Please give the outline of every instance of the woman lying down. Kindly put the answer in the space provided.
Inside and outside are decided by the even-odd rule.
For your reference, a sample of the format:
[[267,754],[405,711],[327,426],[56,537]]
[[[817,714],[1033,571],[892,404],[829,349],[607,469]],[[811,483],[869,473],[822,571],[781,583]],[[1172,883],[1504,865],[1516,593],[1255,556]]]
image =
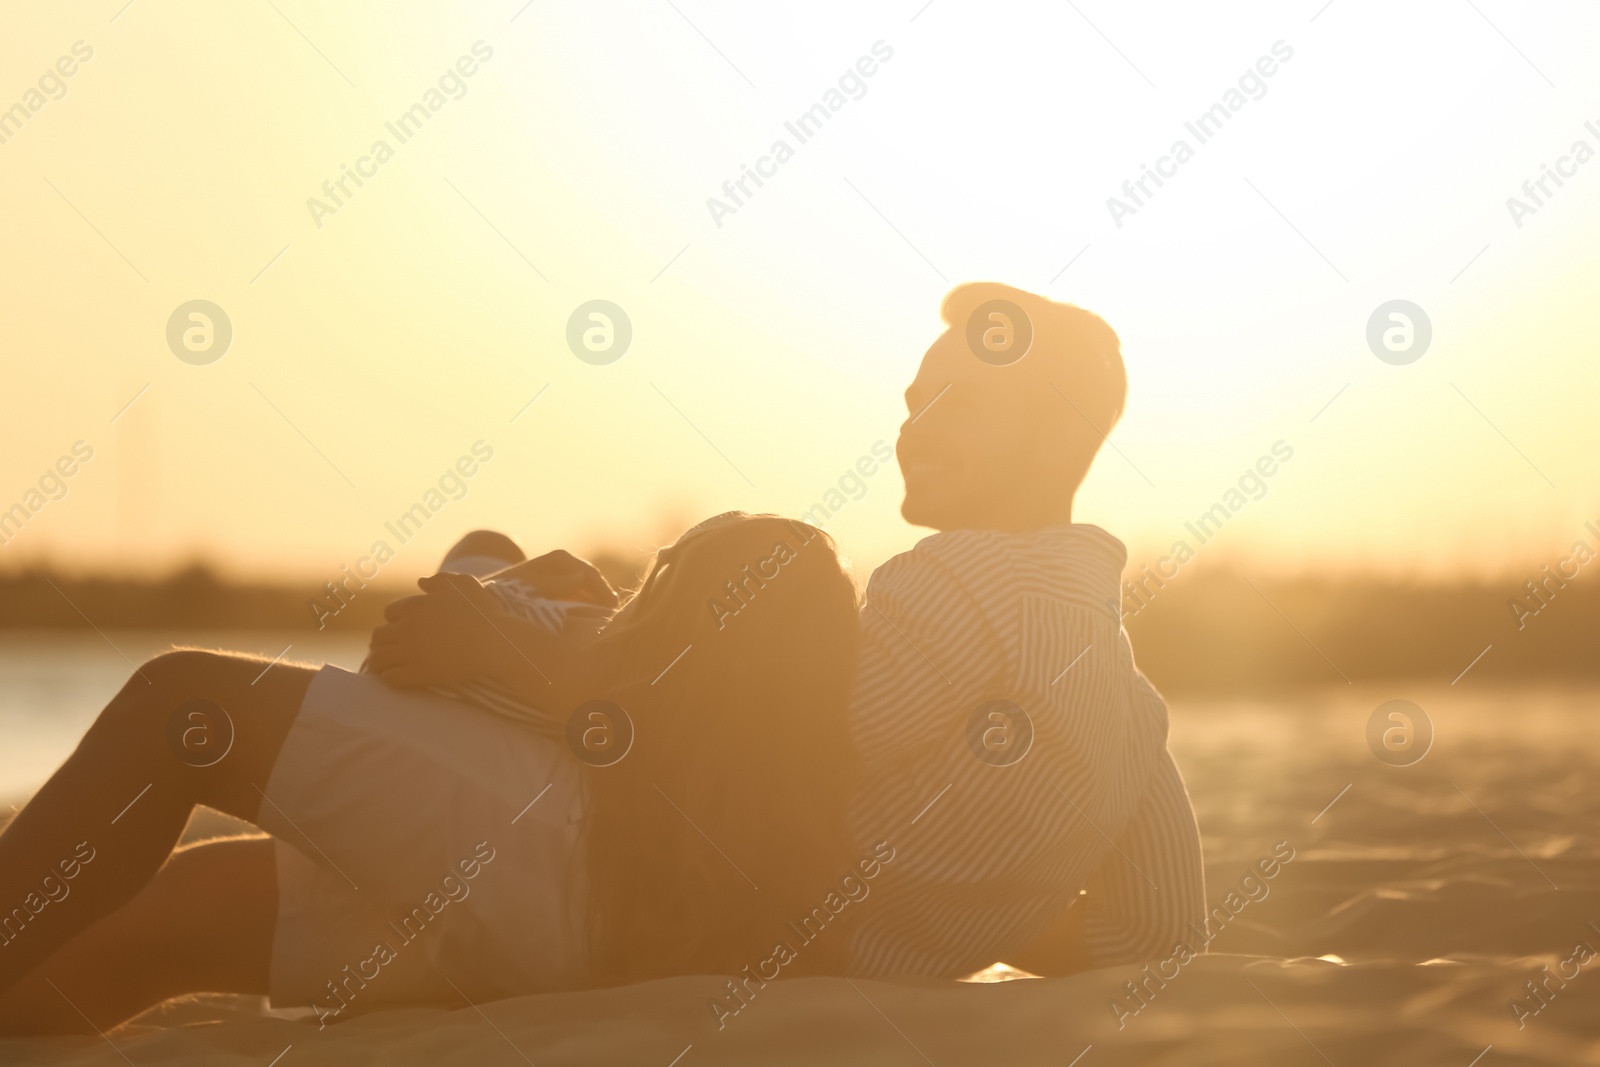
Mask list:
[[[101,1032],[168,998],[200,991],[268,995],[275,1007],[311,1008],[324,1025],[374,1008],[423,1003],[447,1005],[685,974],[735,975],[780,953],[783,976],[839,972],[844,930],[803,942],[793,925],[877,872],[885,858],[846,843],[844,825],[855,769],[845,710],[858,650],[857,592],[828,535],[799,521],[733,512],[701,523],[656,556],[640,589],[620,606],[599,575],[562,552],[530,561],[499,535],[470,535],[446,560],[446,573],[422,580],[423,594],[391,605],[361,674],[199,649],[168,652],[140,666],[102,712],[72,755],[0,835],[0,1034]],[[260,835],[175,848],[196,804],[257,825]],[[774,577],[730,600],[730,587],[753,564]]]

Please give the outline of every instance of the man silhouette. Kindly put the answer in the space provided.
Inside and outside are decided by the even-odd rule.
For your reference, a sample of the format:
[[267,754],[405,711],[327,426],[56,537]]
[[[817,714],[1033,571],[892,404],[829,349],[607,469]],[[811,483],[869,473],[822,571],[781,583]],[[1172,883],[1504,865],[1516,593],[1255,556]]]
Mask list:
[[1185,921],[1204,916],[1200,839],[1184,785],[1166,749],[1166,706],[1135,665],[1117,605],[1126,548],[1100,528],[1072,523],[1073,497],[1124,406],[1126,379],[1115,332],[1093,313],[1005,286],[978,282],[953,289],[942,305],[947,329],[929,348],[905,397],[908,411],[896,448],[905,481],[904,518],[939,531],[877,569],[869,582],[862,617],[865,642],[851,714],[864,774],[853,812],[858,841],[890,840],[897,855],[874,897],[850,922],[852,968],[863,973],[965,974],[1000,960],[1053,972],[1157,957],[1186,936]]

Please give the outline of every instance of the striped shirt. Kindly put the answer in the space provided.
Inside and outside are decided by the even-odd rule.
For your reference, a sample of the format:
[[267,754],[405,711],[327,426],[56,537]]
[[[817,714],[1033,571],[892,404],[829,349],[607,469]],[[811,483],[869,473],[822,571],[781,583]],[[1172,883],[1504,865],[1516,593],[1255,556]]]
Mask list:
[[863,774],[851,817],[857,844],[888,840],[896,855],[850,933],[853,969],[865,974],[910,973],[949,977],[974,972],[1024,948],[1086,890],[1084,920],[1093,965],[1158,959],[1188,935],[1184,923],[1204,916],[1200,841],[1187,790],[1166,748],[1167,716],[1164,701],[1137,669],[1120,621],[1119,584],[1127,550],[1097,526],[1072,524],[1024,534],[968,530],[937,533],[879,568],[870,579],[862,614],[864,649],[850,716]]

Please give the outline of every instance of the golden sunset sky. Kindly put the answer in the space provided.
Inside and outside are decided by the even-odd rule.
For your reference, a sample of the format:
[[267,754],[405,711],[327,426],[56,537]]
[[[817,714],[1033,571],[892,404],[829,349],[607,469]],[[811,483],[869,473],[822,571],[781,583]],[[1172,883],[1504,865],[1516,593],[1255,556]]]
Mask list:
[[[901,392],[939,326],[939,299],[959,281],[995,279],[1097,310],[1120,332],[1131,381],[1128,411],[1080,496],[1077,516],[1122,536],[1137,562],[1157,556],[1280,440],[1295,453],[1203,553],[1265,571],[1510,572],[1557,557],[1599,516],[1600,159],[1570,160],[1535,212],[1514,220],[1506,202],[1583,142],[1600,151],[1600,10],[1589,4],[1311,2],[1233,5],[1226,13],[1185,5],[900,3],[772,6],[684,0],[591,4],[516,0],[464,6],[99,0],[86,4],[8,3],[0,43],[0,144],[6,251],[0,258],[0,510],[20,502],[79,440],[94,453],[0,550],[0,569],[49,562],[78,569],[141,571],[203,558],[230,572],[321,580],[357,558],[481,439],[494,453],[391,563],[395,578],[421,574],[463,529],[499,526],[533,549],[648,548],[699,517],[730,508],[801,513],[904,418]],[[922,535],[898,518],[900,475],[890,464],[830,524],[863,571]],[[591,299],[614,301],[632,320],[632,345],[616,363],[591,366],[567,349],[568,316]],[[1432,320],[1431,347],[1407,366],[1380,361],[1365,340],[1373,309],[1395,298],[1415,302]],[[165,337],[174,309],[197,298],[224,308],[234,334],[225,356],[204,366],[179,360]],[[1106,202],[1184,139],[1193,152],[1134,212],[1115,219]],[[782,139],[791,151],[730,215],[706,204]],[[1236,89],[1237,108],[1204,144],[1185,127]],[[358,164],[368,174],[330,214],[307,203]],[[831,101],[828,120],[803,144],[784,125]],[[429,117],[403,142],[386,127],[419,103]]]

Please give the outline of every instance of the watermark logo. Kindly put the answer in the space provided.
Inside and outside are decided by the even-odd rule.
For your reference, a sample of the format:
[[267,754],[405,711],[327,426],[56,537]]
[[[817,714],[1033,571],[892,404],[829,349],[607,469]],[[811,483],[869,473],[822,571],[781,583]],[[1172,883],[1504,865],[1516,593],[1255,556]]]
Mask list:
[[1124,198],[1113,196],[1107,198],[1106,204],[1110,218],[1117,229],[1122,229],[1125,219],[1145,207],[1166,182],[1178,176],[1181,167],[1196,156],[1197,148],[1217,136],[1248,103],[1266,96],[1269,88],[1267,81],[1294,57],[1294,49],[1281,38],[1270,46],[1270,55],[1263,54],[1237,78],[1236,85],[1225,90],[1221,97],[1193,119],[1183,123],[1186,136],[1174,139],[1166,153],[1157,157],[1153,166],[1141,162],[1139,177],[1123,181],[1121,189]]
[[83,40],[78,40],[71,45],[70,55],[61,55],[53,66],[45,69],[37,80],[36,87],[29,87],[19,100],[8,107],[0,101],[0,144],[6,144],[20,133],[24,125],[50,103],[63,99],[68,93],[67,80],[79,71],[81,63],[86,63],[95,56],[94,49]]
[[970,315],[966,325],[966,339],[969,348],[978,359],[992,366],[1006,366],[1016,363],[1026,355],[1032,344],[1034,332],[1031,320],[1020,306],[1008,300],[996,299],[981,303]]
[[972,712],[967,722],[966,735],[968,747],[980,761],[993,766],[1011,766],[1023,759],[1031,748],[1034,738],[1034,728],[1030,716],[1018,705],[1008,700],[992,700],[981,705]]
[[493,445],[480,439],[471,445],[469,454],[460,455],[453,465],[444,470],[433,487],[426,489],[418,500],[393,520],[384,522],[384,529],[394,542],[381,538],[373,542],[367,554],[360,557],[354,565],[342,563],[338,580],[325,581],[320,598],[308,599],[307,604],[320,630],[354,600],[407,543],[418,535],[426,523],[453,501],[460,501],[469,491],[469,482],[495,455]]
[[826,89],[819,100],[791,121],[783,123],[786,137],[774,138],[765,153],[757,157],[753,166],[741,163],[739,175],[723,182],[721,195],[708,197],[706,204],[711,219],[718,229],[723,227],[725,217],[735,214],[749,202],[767,181],[777,177],[780,167],[796,156],[797,148],[817,136],[850,101],[862,99],[868,92],[868,82],[894,55],[894,49],[881,39],[871,44],[870,53],[861,55],[852,66],[843,69],[834,86]]
[[771,955],[755,964],[745,966],[736,978],[725,980],[726,995],[721,994],[707,1002],[719,1031],[726,1028],[728,1020],[740,1014],[766,985],[780,977],[782,969],[798,958],[801,950],[819,937],[833,920],[850,905],[864,901],[872,890],[868,883],[896,857],[896,849],[887,841],[879,841],[870,853],[838,879],[837,888],[829,891],[819,905],[796,921],[785,922],[783,936],[775,942]]
[[426,895],[397,920],[386,920],[387,930],[374,946],[372,954],[345,966],[332,978],[324,982],[327,993],[309,1002],[310,1009],[316,1013],[320,1031],[326,1029],[330,1019],[337,1019],[366,988],[368,984],[377,980],[389,964],[397,959],[403,949],[420,938],[450,905],[463,902],[471,895],[472,882],[497,855],[495,848],[486,840],[474,846],[471,854],[457,861]]
[[859,457],[853,468],[847,468],[834,486],[827,489],[822,498],[800,516],[801,521],[825,530],[830,519],[834,517],[850,502],[862,499],[870,489],[867,480],[874,477],[881,467],[888,465],[895,457],[894,449],[884,440],[880,439],[871,444],[870,455],[864,454]]
[[0,500],[0,547],[4,547],[17,537],[32,518],[49,503],[62,500],[69,494],[68,480],[94,457],[94,448],[82,439],[71,446],[70,455],[62,454],[52,466],[45,469],[34,486],[27,489],[18,501],[7,507]]
[[[1595,157],[1597,151],[1586,139],[1576,138],[1567,153],[1557,157],[1553,168],[1547,163],[1541,164],[1540,174],[1523,182],[1521,188],[1525,200],[1514,196],[1507,198],[1506,204],[1510,217],[1516,228],[1522,228],[1526,218],[1537,213],[1565,184],[1564,179],[1572,179],[1578,175],[1579,168]],[[1585,122],[1584,132],[1600,141],[1600,124],[1593,120]]]
[[1595,950],[1588,942],[1577,942],[1569,955],[1557,964],[1559,974],[1552,972],[1548,964],[1541,964],[1538,973],[1523,982],[1527,995],[1507,1003],[1521,1030],[1525,1028],[1528,1020],[1540,1014],[1572,980],[1576,979],[1584,969],[1598,957]]
[[471,55],[463,54],[440,74],[435,85],[427,88],[417,100],[392,120],[384,123],[384,129],[388,136],[373,139],[366,154],[356,157],[354,164],[341,163],[338,174],[321,185],[322,197],[313,196],[305,200],[309,215],[317,229],[325,228],[327,218],[341,212],[368,181],[377,177],[384,165],[395,157],[398,149],[416,136],[449,103],[462,99],[469,91],[468,81],[494,56],[494,49],[482,40],[477,40],[470,48]]
[[1168,583],[1176,579],[1184,566],[1197,556],[1198,550],[1219,534],[1228,520],[1252,502],[1262,499],[1269,490],[1268,480],[1295,456],[1293,447],[1280,439],[1238,478],[1236,485],[1225,490],[1220,499],[1194,520],[1185,522],[1185,529],[1194,539],[1193,543],[1184,537],[1174,541],[1167,555],[1160,557],[1154,565],[1143,564],[1137,576],[1123,581],[1121,607],[1108,602],[1108,606],[1125,620],[1142,612]]
[[1203,925],[1196,925],[1192,919],[1185,922],[1190,932],[1174,945],[1171,956],[1154,963],[1147,963],[1134,979],[1125,981],[1117,999],[1108,1001],[1108,1006],[1121,1031],[1126,1027],[1126,1019],[1140,1015],[1167,985],[1182,973],[1182,969],[1205,952],[1212,941],[1247,907],[1264,902],[1271,893],[1270,883],[1296,856],[1296,850],[1287,840],[1274,844],[1270,854],[1257,860],[1204,918]]
[[8,912],[0,914],[0,948],[8,947],[50,904],[64,902],[70,895],[72,888],[69,883],[79,875],[84,867],[95,859],[96,851],[88,841],[77,844],[72,855],[59,861],[54,868],[46,868],[47,873],[39,880],[22,901]]
[[1407,365],[1420,359],[1428,349],[1432,336],[1431,320],[1421,307],[1410,301],[1397,299],[1386,302],[1377,307],[1369,318],[1366,329],[1366,338],[1370,349],[1381,360],[1392,365]]
[[180,760],[193,767],[202,768],[216,765],[228,755],[234,742],[235,730],[230,716],[221,706],[203,699],[195,699],[180,705],[167,720],[167,738],[169,747]]
[[1408,700],[1396,699],[1382,703],[1370,716],[1365,730],[1369,748],[1378,759],[1391,766],[1404,767],[1413,765],[1421,761],[1432,747],[1434,732],[1430,717],[1420,706]]
[[622,358],[630,346],[633,332],[630,318],[620,306],[608,300],[596,299],[582,304],[571,313],[566,328],[566,337],[569,348],[579,359],[592,365],[601,366],[613,363]]
[[[1540,575],[1524,582],[1524,594],[1508,599],[1508,607],[1516,622],[1519,631],[1525,628],[1527,620],[1541,613],[1567,585],[1578,577],[1582,567],[1597,557],[1597,549],[1584,540],[1577,540],[1572,544],[1569,554],[1542,568]],[[1595,536],[1595,545],[1600,547],[1600,531],[1592,521],[1585,524],[1586,531]]]
[[620,762],[630,751],[634,738],[634,725],[625,710],[613,702],[601,699],[594,699],[581,704],[568,719],[567,738],[570,749],[581,762],[593,767],[607,767]]
[[220,306],[210,301],[197,299],[186,302],[174,310],[167,323],[166,336],[169,348],[181,361],[198,366],[208,365],[222,359],[231,345],[233,330],[230,318]]

